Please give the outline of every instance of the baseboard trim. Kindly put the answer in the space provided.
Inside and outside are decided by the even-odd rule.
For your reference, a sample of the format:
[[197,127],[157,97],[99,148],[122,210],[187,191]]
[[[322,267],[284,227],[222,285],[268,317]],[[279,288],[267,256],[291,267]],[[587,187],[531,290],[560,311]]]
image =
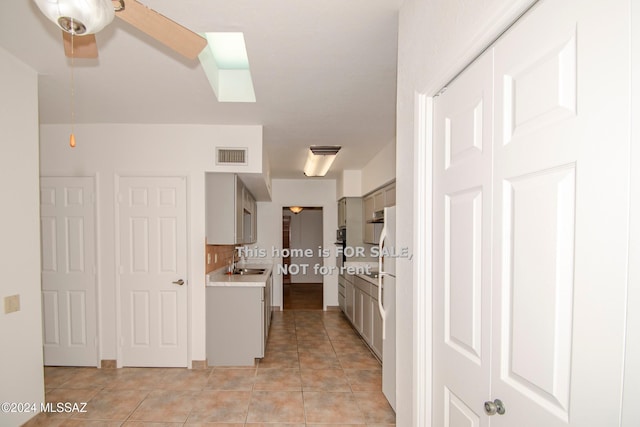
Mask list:
[[326,309],[328,311],[339,311],[341,310],[340,306],[327,306]]
[[201,370],[206,369],[208,368],[208,364],[206,360],[192,360],[191,364],[191,368],[194,370]]
[[104,369],[115,369],[117,366],[116,360],[101,360],[100,367]]

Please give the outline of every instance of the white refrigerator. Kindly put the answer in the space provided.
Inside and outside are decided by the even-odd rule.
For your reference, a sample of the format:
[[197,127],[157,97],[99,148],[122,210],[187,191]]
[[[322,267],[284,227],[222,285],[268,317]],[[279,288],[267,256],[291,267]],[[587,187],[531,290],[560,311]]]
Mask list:
[[394,256],[396,241],[396,207],[389,207],[384,209],[384,223],[379,242],[379,248],[378,305],[382,319],[383,344],[382,353],[382,390],[393,409],[396,410],[396,260]]

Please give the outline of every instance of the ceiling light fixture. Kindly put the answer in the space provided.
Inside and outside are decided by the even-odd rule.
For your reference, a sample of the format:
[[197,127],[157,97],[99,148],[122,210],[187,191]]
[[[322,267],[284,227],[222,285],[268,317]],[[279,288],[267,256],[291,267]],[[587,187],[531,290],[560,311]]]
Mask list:
[[46,17],[57,25],[63,30],[71,34],[76,35],[94,34],[102,29],[114,20],[115,12],[112,0],[34,0],[38,7]]
[[310,146],[309,151],[304,169],[304,174],[309,177],[318,176],[325,176],[334,161],[337,154],[341,148],[340,146]]
[[296,214],[300,213],[303,209],[303,207],[297,206],[292,206],[288,208],[292,213]]

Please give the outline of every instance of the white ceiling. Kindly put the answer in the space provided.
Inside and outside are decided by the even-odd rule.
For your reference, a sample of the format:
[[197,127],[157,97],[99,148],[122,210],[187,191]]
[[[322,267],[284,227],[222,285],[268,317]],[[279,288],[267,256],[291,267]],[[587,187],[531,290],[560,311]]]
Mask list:
[[[343,145],[329,177],[344,169],[360,169],[383,147],[395,139],[397,27],[399,0],[142,0],[147,6],[197,32],[243,31],[245,38],[257,100],[255,104],[218,102],[198,61],[188,61],[118,18],[96,36],[100,57],[95,60],[74,60],[75,122],[82,123],[260,124],[264,126],[264,144],[270,159],[273,178],[300,178],[309,145]],[[63,53],[61,31],[41,14],[32,0],[2,0],[0,7],[0,46],[39,72],[40,121],[45,124],[70,123],[71,62]]]

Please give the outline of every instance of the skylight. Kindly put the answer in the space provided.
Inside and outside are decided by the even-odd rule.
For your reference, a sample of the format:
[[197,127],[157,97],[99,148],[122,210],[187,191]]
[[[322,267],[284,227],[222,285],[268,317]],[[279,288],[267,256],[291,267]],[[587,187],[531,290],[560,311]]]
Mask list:
[[199,54],[199,59],[219,102],[256,102],[250,71],[249,63],[243,33],[239,32],[226,32],[224,33],[205,33],[204,35],[208,42],[207,47]]

